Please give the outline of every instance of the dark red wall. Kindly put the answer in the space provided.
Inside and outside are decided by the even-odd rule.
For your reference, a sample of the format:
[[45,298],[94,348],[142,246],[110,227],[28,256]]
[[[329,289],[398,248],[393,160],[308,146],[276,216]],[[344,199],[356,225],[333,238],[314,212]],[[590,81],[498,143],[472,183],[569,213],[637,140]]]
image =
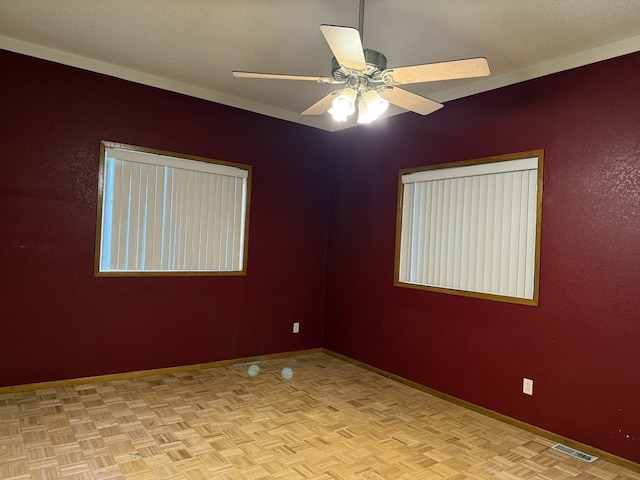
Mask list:
[[[448,103],[444,109],[428,117],[406,114],[369,127],[339,133],[331,216],[324,347],[446,393],[640,463],[640,87],[640,54],[634,54]],[[542,224],[540,300],[538,308],[393,287],[393,272],[398,169],[544,148],[545,152],[544,191]],[[534,396],[522,395],[522,377],[534,379]]]
[[[0,238],[0,386],[198,363],[321,346],[329,204],[331,152],[328,133],[185,96],[6,52],[0,52],[0,101],[1,109]],[[100,139],[254,165],[249,242],[248,273],[247,277],[99,278],[93,277],[97,181]],[[301,334],[292,335],[292,322],[301,322]]]

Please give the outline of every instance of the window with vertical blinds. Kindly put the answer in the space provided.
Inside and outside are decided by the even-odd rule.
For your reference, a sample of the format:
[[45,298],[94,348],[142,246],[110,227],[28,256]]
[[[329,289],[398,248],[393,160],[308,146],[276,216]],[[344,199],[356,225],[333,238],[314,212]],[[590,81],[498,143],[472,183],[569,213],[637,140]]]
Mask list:
[[396,264],[396,285],[533,305],[538,305],[539,252],[542,187],[543,151],[533,151],[524,153],[400,171]]
[[143,275],[182,274],[199,275],[222,274],[243,274],[246,270],[246,236],[248,215],[250,166],[224,163],[208,159],[107,142],[102,142],[95,271],[97,275]]

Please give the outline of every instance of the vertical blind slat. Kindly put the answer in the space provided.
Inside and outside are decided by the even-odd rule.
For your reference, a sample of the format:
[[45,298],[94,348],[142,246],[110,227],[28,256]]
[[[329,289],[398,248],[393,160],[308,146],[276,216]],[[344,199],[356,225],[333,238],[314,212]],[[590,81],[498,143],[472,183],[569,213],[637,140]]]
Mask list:
[[101,232],[102,238],[100,256],[100,266],[101,270],[108,270],[110,267],[109,261],[111,257],[112,234],[113,226],[113,196],[114,162],[110,159],[105,157],[104,170],[104,180],[102,214],[102,225]]
[[403,197],[403,204],[407,207],[402,209],[402,214],[401,237],[404,241],[401,242],[401,249],[399,257],[399,278],[404,279],[409,279],[414,280],[409,268],[412,249],[412,242],[414,237],[412,229],[411,214],[414,210],[414,199],[416,184],[410,184],[404,186]]
[[503,209],[505,201],[505,175],[496,175],[496,194],[494,208],[495,221],[494,226],[494,235],[492,261],[492,288],[490,293],[499,293],[502,274],[502,267],[504,254],[503,237],[504,226]]
[[524,203],[530,198],[528,184],[529,172],[523,172],[520,179],[520,192],[521,206],[519,214],[518,249],[519,252],[525,252],[525,254],[519,256],[517,268],[518,279],[517,284],[518,284],[517,293],[518,296],[523,296],[527,290],[526,281],[526,249],[527,237],[529,233],[527,226],[529,212],[528,209],[529,203]]
[[[526,247],[526,254],[527,258],[535,258],[536,232],[536,216],[537,204],[536,197],[537,173],[529,172],[528,190],[530,193],[530,200],[527,206],[528,212],[526,226],[528,233]],[[528,262],[525,266],[525,287],[526,291],[533,291],[534,277],[535,274],[533,262]]]
[[520,223],[520,216],[522,208],[522,197],[521,186],[522,172],[514,172],[512,184],[512,207],[510,211],[510,217],[509,222],[511,226],[509,235],[510,257],[507,290],[509,296],[516,296],[520,295],[518,281],[518,269],[522,252],[519,247],[519,240],[521,228]]

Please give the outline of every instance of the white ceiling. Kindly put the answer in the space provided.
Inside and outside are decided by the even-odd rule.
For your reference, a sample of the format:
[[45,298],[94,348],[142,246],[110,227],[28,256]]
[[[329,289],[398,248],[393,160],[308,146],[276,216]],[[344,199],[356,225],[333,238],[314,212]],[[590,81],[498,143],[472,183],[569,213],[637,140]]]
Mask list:
[[[233,78],[232,70],[319,76],[330,76],[332,54],[319,29],[320,24],[359,26],[359,0],[0,0],[0,48],[91,70],[330,131],[345,127],[334,123],[327,114],[315,118],[298,114],[337,87],[309,82]],[[640,50],[640,0],[367,0],[364,19],[364,46],[382,52],[388,59],[388,68],[481,56],[488,58],[492,76],[473,80],[456,80],[410,85],[405,89],[442,102]],[[389,115],[405,112],[398,108],[391,108]]]

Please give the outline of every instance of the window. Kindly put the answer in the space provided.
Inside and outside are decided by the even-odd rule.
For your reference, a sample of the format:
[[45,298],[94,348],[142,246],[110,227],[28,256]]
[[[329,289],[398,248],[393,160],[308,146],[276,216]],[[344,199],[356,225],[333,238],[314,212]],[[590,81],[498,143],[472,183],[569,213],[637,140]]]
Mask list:
[[482,159],[403,170],[399,173],[399,187],[395,273],[395,285],[537,306],[538,291],[543,161],[543,150]]
[[109,142],[101,142],[95,269],[96,276],[120,275],[238,275],[246,273],[247,248],[246,243],[248,220],[251,173],[251,166],[232,164],[204,158]]

